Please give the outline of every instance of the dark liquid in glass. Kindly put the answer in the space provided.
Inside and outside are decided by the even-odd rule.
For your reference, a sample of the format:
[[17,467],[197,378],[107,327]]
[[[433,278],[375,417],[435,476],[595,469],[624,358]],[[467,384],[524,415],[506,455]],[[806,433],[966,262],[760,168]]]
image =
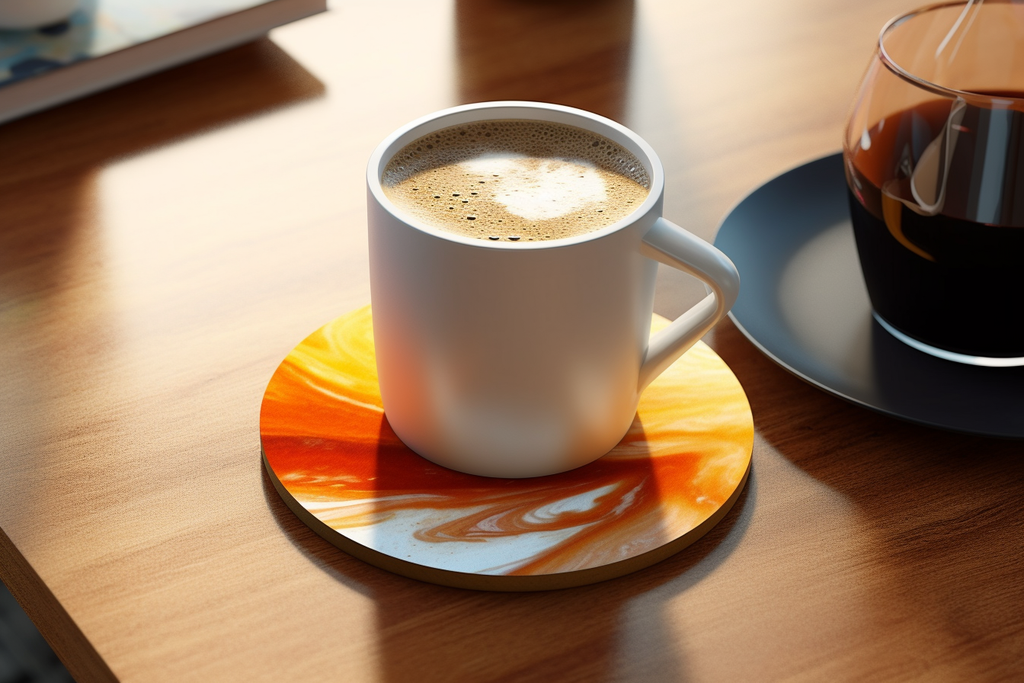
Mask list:
[[[846,166],[851,214],[861,265],[874,311],[891,326],[927,344],[962,354],[995,357],[1024,357],[1024,112],[1009,109],[997,110],[968,106],[951,120],[951,100],[935,100],[890,116],[870,131],[870,140],[847,153]],[[941,206],[934,215],[923,215],[898,200],[912,197],[911,180],[928,144],[944,135],[947,148],[951,150]],[[946,159],[946,148],[932,148],[933,158]]]

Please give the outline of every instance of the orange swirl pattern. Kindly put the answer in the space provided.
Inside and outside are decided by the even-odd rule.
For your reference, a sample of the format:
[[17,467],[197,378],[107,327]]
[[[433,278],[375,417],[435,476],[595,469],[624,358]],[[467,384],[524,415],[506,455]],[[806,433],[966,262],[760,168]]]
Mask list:
[[[531,479],[492,479],[459,473],[431,463],[409,450],[390,429],[383,411],[377,383],[370,308],[365,307],[332,321],[300,343],[279,366],[265,392],[259,426],[266,464],[286,492],[311,515],[347,539],[385,555],[435,569],[488,575],[537,576],[599,567],[642,555],[690,532],[721,508],[740,487],[749,466],[753,440],[753,418],[742,387],[720,357],[700,342],[646,389],[630,431],[610,453],[589,465],[567,473]],[[655,330],[668,322],[655,316]]]

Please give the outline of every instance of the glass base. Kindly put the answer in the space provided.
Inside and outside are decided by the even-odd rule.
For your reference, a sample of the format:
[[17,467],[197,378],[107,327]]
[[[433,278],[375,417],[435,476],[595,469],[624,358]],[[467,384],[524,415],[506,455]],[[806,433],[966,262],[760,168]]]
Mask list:
[[880,317],[874,310],[872,314],[875,320],[888,332],[897,339],[913,348],[938,358],[969,365],[989,367],[1017,367],[1024,366],[1024,357],[994,357],[976,356],[958,353],[938,348],[927,344],[915,339],[896,329]]

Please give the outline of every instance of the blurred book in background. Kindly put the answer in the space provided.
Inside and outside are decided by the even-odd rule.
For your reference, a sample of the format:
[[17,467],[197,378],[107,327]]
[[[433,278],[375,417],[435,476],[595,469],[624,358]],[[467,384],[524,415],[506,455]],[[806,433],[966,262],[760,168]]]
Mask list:
[[326,10],[326,0],[98,0],[82,0],[77,10],[65,21],[31,30],[0,30],[0,123],[258,38],[273,28]]

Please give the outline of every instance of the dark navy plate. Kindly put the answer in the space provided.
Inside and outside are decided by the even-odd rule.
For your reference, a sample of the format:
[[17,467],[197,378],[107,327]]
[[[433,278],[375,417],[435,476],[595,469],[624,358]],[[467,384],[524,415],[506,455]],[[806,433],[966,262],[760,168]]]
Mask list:
[[729,315],[746,337],[771,359],[805,381],[843,399],[892,416],[929,426],[985,435],[1024,439],[1024,368],[995,368],[970,366],[936,358],[916,350],[895,339],[874,320],[861,274],[848,212],[847,194],[841,153],[804,164],[769,181],[742,200],[722,222],[714,243],[735,262],[741,275],[741,294]]

